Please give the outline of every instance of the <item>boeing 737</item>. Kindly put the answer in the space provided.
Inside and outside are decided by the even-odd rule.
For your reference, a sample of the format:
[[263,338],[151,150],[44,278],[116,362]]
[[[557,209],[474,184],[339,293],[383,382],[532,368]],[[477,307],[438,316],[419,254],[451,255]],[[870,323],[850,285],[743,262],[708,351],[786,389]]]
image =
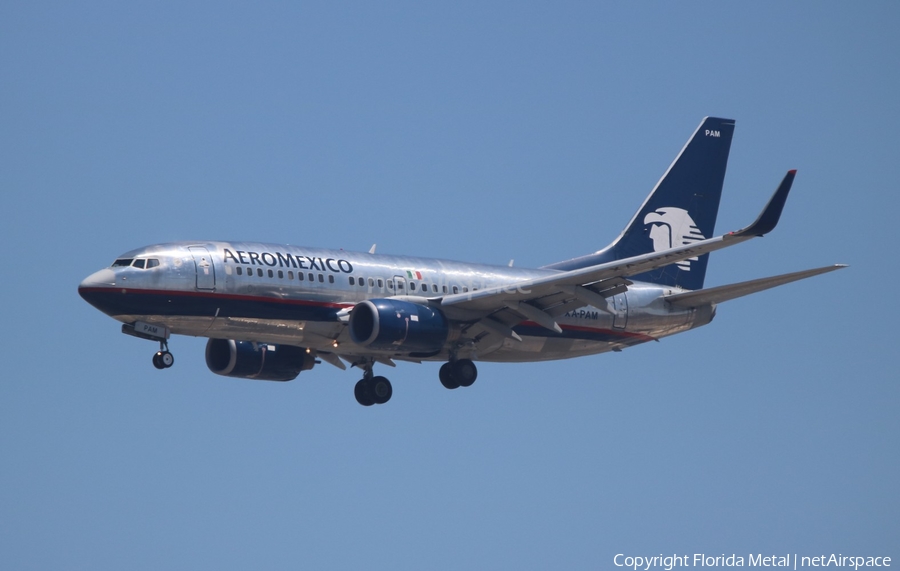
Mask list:
[[205,355],[208,368],[216,375],[285,382],[323,362],[345,370],[348,364],[363,371],[354,391],[356,400],[363,406],[386,403],[394,393],[389,379],[374,374],[375,364],[394,367],[396,361],[440,361],[439,380],[448,390],[471,386],[477,377],[476,361],[523,362],[563,359],[624,349],[708,324],[714,317],[718,303],[845,267],[836,265],[704,289],[709,253],[765,235],[776,226],[796,174],[789,170],[756,220],[743,229],[715,237],[714,230],[734,127],[732,119],[705,118],[623,231],[609,246],[596,252],[533,270],[426,258],[366,253],[262,243],[206,241],[157,244],[126,252],[79,284],[79,294],[94,307],[123,323],[121,332],[160,343],[152,362],[159,370],[171,367],[175,361],[167,345],[172,334],[208,337]]

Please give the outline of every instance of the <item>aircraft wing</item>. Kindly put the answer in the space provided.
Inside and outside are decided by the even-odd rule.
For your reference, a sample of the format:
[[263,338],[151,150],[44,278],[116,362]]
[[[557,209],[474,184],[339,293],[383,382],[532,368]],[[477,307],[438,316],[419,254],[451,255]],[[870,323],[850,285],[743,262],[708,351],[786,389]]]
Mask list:
[[683,307],[697,307],[713,303],[719,303],[768,289],[847,267],[842,263],[829,266],[754,280],[739,283],[678,294],[668,296],[664,298],[674,306]]
[[792,170],[787,173],[770,200],[754,223],[739,231],[658,252],[646,254],[530,280],[511,283],[505,286],[431,299],[432,303],[437,303],[451,318],[475,320],[486,329],[513,338],[518,337],[509,327],[526,319],[556,331],[560,330],[554,319],[570,308],[588,305],[606,309],[606,298],[626,290],[629,284],[628,277],[731,246],[766,234],[777,225],[796,172]]

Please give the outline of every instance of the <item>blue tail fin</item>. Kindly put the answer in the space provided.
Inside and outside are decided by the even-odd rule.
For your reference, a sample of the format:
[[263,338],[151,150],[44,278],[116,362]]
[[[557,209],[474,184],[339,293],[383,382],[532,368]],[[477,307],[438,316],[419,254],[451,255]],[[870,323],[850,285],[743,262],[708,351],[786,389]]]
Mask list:
[[[734,127],[734,120],[708,117],[704,119],[620,236],[608,247],[594,254],[546,266],[551,269],[571,270],[687,244],[713,236]],[[634,280],[694,290],[702,289],[708,261],[707,254],[630,277]]]

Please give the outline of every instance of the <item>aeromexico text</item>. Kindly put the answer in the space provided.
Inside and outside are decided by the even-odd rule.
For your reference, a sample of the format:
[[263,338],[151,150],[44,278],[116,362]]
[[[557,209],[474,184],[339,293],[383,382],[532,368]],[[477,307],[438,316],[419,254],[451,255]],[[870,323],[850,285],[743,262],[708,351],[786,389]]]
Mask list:
[[349,273],[353,273],[353,266],[348,260],[342,259],[301,256],[288,253],[255,252],[251,251],[246,252],[238,250],[234,252],[226,248],[223,253],[225,262],[231,261],[236,264],[255,265],[274,267],[288,267],[307,270],[327,271]]

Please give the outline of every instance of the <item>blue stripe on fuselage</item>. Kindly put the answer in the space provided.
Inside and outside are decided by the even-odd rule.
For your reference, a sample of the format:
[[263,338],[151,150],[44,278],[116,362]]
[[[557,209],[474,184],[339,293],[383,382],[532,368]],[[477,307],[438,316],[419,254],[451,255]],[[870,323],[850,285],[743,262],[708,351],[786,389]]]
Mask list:
[[181,291],[168,291],[110,288],[82,288],[78,291],[84,299],[108,315],[143,315],[209,317],[242,317],[264,319],[282,319],[288,321],[335,321],[337,312],[341,309],[353,305],[301,300],[277,299],[251,296]]

